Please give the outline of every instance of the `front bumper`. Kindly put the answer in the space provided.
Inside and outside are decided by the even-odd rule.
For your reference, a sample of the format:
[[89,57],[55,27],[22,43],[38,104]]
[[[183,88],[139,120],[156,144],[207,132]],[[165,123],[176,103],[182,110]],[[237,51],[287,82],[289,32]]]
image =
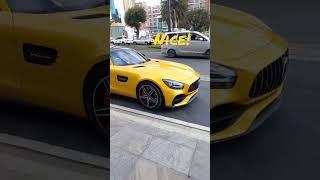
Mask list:
[[[246,134],[252,131],[261,125],[263,121],[270,117],[272,113],[276,111],[279,107],[281,101],[281,97],[283,85],[277,89],[264,98],[252,104],[245,106],[239,115],[235,119],[235,120],[231,122],[229,126],[222,130],[217,132],[211,132],[211,142],[216,142],[223,141],[238,137]],[[215,129],[212,126],[211,129]]]
[[[200,85],[200,77],[195,76],[195,77],[188,80],[189,82],[185,86],[184,88],[180,90],[176,90],[168,88],[163,82],[163,85],[160,87],[164,87],[166,88],[162,88],[163,95],[165,100],[165,106],[168,107],[178,107],[186,105],[192,102],[197,96],[199,91]],[[197,83],[196,86],[191,86],[195,84],[196,83]]]

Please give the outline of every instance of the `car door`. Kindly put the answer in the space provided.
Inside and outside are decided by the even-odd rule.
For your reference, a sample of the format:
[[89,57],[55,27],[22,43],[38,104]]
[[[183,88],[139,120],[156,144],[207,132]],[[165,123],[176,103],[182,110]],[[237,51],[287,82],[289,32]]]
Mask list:
[[205,49],[207,41],[204,37],[199,34],[195,33],[191,33],[191,38],[189,47],[190,51],[193,55],[201,55],[205,53],[206,49]]
[[139,76],[136,73],[137,69],[136,69],[135,65],[122,65],[117,59],[112,56],[113,53],[111,51],[110,72],[110,79],[111,93],[118,94],[135,98],[136,94],[135,91]]
[[9,10],[5,5],[6,5],[4,1],[0,0],[0,92],[0,96],[14,96],[18,93],[20,86],[20,68],[17,62],[17,53],[16,38],[13,29],[12,13]]
[[[57,12],[53,10],[49,12],[41,9],[50,6],[48,3],[53,3],[53,1],[47,0],[7,0],[9,5],[13,12],[14,27],[14,31],[16,38],[16,47],[18,47],[17,58],[17,64],[21,69],[21,88],[23,93],[20,98],[24,101],[29,102],[42,106],[48,106],[60,110],[65,110],[65,107],[70,107],[71,111],[77,111],[81,105],[83,95],[81,90],[83,87],[79,81],[85,78],[81,71],[86,66],[92,52],[91,45],[92,41],[88,38],[84,39],[82,35],[83,31],[81,28],[85,23],[75,23],[73,17],[77,17],[79,12]],[[87,39],[87,44],[82,42]]]
[[[190,45],[190,41],[188,46],[186,45],[181,45],[177,46],[177,49],[179,49],[180,54],[184,56],[192,55],[192,49]],[[178,40],[180,36],[184,36],[185,39],[188,35],[188,33],[180,33],[179,32],[178,37],[179,35]]]

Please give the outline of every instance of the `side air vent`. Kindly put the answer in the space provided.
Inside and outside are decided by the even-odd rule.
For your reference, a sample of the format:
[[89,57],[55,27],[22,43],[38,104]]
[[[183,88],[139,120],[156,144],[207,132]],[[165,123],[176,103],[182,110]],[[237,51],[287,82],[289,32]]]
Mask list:
[[135,66],[132,68],[141,68],[146,66]]
[[90,19],[105,18],[109,17],[107,15],[107,14],[102,13],[98,13],[98,14],[85,15],[81,16],[73,17],[73,19],[87,20]]

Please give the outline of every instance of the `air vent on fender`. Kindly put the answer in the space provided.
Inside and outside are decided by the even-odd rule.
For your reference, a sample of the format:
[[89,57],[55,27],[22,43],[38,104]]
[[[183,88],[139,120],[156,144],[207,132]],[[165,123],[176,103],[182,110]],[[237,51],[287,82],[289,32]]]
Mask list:
[[132,68],[141,68],[146,66],[135,66]]
[[72,18],[75,19],[86,20],[91,19],[104,18],[108,17],[107,14],[103,13],[98,13],[96,14],[86,15],[74,17]]

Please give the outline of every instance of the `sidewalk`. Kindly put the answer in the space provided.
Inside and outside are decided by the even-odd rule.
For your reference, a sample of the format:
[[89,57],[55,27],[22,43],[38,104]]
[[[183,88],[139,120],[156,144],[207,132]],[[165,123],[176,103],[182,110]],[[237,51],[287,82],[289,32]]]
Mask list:
[[201,130],[177,124],[135,114],[117,109],[111,108],[110,112],[111,114],[111,145],[110,174],[111,180],[210,180],[210,149],[209,140],[210,136],[208,131]]
[[6,180],[57,180],[66,179],[89,180],[98,179],[105,180],[108,175],[108,171],[103,168],[95,167],[91,165],[55,156],[39,152],[33,150],[15,146],[4,143],[0,143],[0,169],[1,179]]

